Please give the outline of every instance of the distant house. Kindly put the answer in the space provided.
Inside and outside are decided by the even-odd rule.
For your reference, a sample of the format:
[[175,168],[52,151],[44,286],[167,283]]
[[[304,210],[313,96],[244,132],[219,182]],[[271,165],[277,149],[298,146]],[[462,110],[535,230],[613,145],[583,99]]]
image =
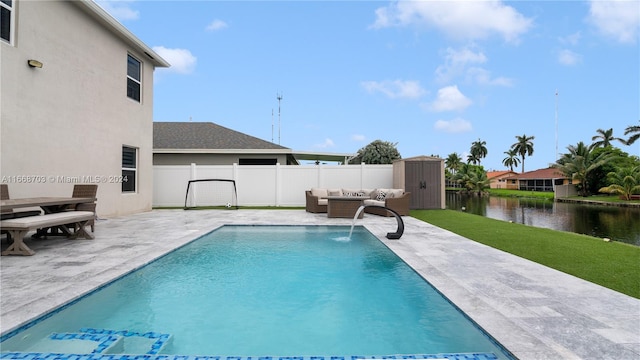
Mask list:
[[562,172],[555,168],[550,167],[550,168],[536,170],[524,173],[514,176],[518,183],[518,190],[539,191],[554,191],[555,185],[569,185],[573,184],[572,179],[567,178]]
[[306,152],[296,152],[289,148],[276,144],[209,122],[153,122],[153,165],[188,165],[194,163],[198,165],[229,165],[233,164],[244,165],[299,165],[301,160],[318,161],[345,162],[356,154],[337,154]]
[[112,216],[152,210],[152,143],[153,75],[156,68],[170,65],[93,1],[89,0],[65,1],[61,0],[41,1],[1,1],[2,21],[0,28],[1,100],[1,126],[0,134],[2,182],[8,183],[12,197],[55,196],[71,195],[74,183],[98,183],[97,210],[99,216]]
[[518,189],[518,182],[515,177],[518,173],[508,170],[503,171],[491,171],[487,172],[487,177],[490,182],[490,188],[495,189]]

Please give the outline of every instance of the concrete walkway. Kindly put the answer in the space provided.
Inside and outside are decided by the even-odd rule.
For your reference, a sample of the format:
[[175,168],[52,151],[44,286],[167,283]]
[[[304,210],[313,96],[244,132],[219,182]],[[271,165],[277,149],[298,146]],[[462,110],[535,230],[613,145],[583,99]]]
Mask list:
[[[396,219],[367,215],[356,224],[364,225],[440,291],[520,359],[640,359],[640,300],[616,292],[480,244],[410,217],[405,217],[405,234],[400,240],[387,240],[385,234],[396,230]],[[325,214],[311,214],[301,210],[276,210],[202,211],[159,210],[120,218],[101,220],[96,223],[96,240],[69,240],[62,238],[25,241],[37,253],[32,257],[5,256],[0,259],[0,327],[3,335],[30,320],[86,293],[98,286],[130,271],[224,224],[351,225],[352,219],[328,219]],[[3,241],[3,249],[9,245]]]

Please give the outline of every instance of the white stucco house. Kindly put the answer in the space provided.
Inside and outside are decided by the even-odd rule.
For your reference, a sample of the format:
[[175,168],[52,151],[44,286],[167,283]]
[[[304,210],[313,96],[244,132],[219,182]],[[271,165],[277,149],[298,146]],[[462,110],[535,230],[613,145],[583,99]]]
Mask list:
[[[42,1],[2,0],[0,30],[0,117],[0,182],[9,184],[11,198],[42,196],[70,196],[74,183],[98,183],[97,215],[104,217],[115,216],[152,210],[153,87],[153,69],[170,65],[94,2],[90,0],[67,1],[61,0]],[[121,183],[123,175],[129,181]]]

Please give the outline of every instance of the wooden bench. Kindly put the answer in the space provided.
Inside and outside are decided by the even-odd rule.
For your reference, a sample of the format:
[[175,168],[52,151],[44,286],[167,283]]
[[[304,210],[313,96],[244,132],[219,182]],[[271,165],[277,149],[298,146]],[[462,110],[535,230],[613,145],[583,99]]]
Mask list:
[[[0,228],[9,232],[14,242],[4,251],[0,255],[32,255],[36,253],[22,241],[29,231],[44,228],[55,226],[60,227],[73,238],[83,237],[87,239],[93,239],[94,237],[92,233],[85,228],[91,221],[95,219],[95,213],[88,211],[68,211],[35,216],[4,220],[0,221]],[[66,226],[70,224],[74,225],[76,231],[74,233]]]

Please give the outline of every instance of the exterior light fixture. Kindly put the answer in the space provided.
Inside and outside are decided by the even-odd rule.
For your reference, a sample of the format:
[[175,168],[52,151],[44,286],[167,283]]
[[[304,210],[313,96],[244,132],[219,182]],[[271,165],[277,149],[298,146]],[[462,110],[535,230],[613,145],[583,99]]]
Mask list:
[[43,63],[37,60],[31,59],[29,60],[28,61],[28,65],[31,67],[37,68],[41,68],[43,67]]

